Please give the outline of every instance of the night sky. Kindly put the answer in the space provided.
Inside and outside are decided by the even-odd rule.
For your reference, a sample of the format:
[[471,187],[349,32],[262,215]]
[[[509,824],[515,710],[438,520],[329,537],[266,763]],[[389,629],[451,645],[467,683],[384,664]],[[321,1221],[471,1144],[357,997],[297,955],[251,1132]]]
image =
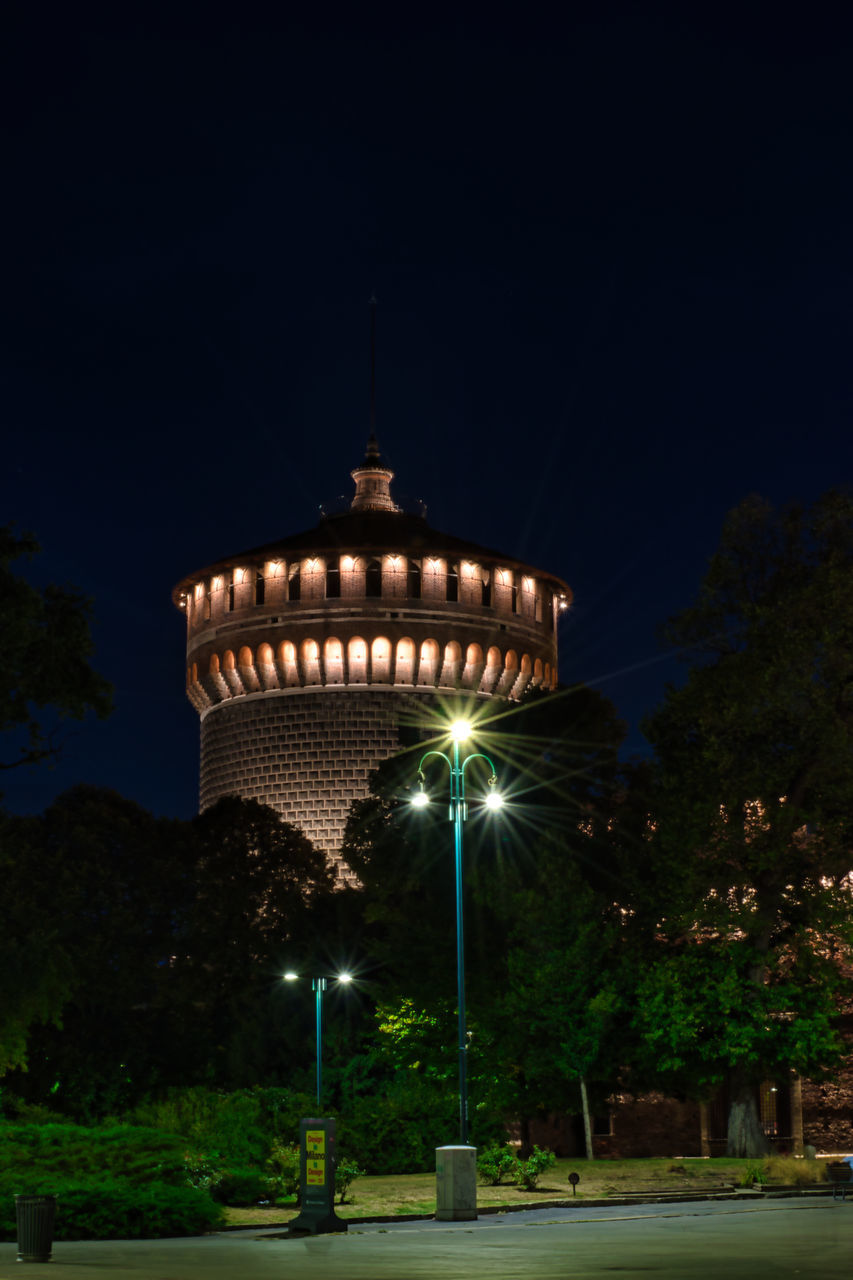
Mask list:
[[614,701],[629,727],[627,753],[646,751],[638,723],[680,666],[659,648],[655,626],[692,600],[727,510],[749,493],[806,501],[851,478],[851,307],[853,303],[853,37],[838,7],[597,4],[457,11],[429,6],[282,6],[279,16],[194,5],[192,22],[118,4],[98,19],[92,6],[7,6],[0,35],[4,104],[2,365],[5,419],[0,519],[36,533],[45,550],[29,574],[76,585],[94,599],[98,667],[117,687],[112,719],[69,728],[61,764],[4,775],[7,806],[35,812],[77,780],[111,786],[159,814],[190,817],[197,805],[198,719],[184,697],[184,620],[170,603],[170,587],[186,573],[221,557],[315,525],[320,503],[353,490],[348,471],[361,459],[369,427],[369,296],[377,294],[377,436],[396,473],[395,495],[424,498],[432,526],[507,552],[567,579],[576,601],[561,630],[561,679],[592,682]]

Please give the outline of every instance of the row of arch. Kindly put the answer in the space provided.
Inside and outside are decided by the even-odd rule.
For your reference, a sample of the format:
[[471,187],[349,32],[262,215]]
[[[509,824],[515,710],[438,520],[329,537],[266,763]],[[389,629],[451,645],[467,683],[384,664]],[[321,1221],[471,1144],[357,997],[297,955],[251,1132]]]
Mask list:
[[466,688],[486,694],[517,699],[530,684],[551,688],[557,676],[550,663],[511,648],[501,651],[496,645],[485,649],[475,642],[464,647],[454,640],[442,645],[433,638],[418,643],[406,636],[395,642],[382,635],[369,640],[356,635],[345,642],[333,636],[321,641],[309,637],[298,644],[283,639],[276,647],[263,642],[254,650],[246,645],[210,655],[204,671],[196,661],[187,670],[188,697],[200,709],[239,695],[289,688],[380,685],[410,688]]

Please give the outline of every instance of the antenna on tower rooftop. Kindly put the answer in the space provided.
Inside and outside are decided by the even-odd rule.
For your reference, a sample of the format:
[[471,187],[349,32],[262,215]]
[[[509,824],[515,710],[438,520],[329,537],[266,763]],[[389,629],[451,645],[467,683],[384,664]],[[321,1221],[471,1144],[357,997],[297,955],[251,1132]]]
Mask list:
[[370,434],[368,444],[368,454],[379,452],[376,437],[375,384],[376,321],[377,299],[374,292],[369,301],[371,320],[370,360]]

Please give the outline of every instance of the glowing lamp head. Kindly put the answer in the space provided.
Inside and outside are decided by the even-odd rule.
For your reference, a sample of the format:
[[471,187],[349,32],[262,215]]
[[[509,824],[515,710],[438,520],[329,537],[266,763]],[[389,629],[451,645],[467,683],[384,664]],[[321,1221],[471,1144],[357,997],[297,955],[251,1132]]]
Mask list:
[[430,802],[428,794],[421,789],[412,796],[411,801],[412,806],[416,808],[423,808],[429,805]]
[[504,799],[500,793],[493,789],[488,792],[485,798],[485,804],[488,809],[495,811],[501,809],[504,804]]
[[284,980],[290,982],[297,981],[299,976],[296,972],[292,971],[287,971],[283,976]]
[[471,733],[471,721],[459,719],[452,722],[450,728],[452,739],[457,742],[463,742],[467,740]]
[[342,972],[337,975],[337,980],[339,983],[346,984],[351,983],[353,979],[351,974],[347,972]]

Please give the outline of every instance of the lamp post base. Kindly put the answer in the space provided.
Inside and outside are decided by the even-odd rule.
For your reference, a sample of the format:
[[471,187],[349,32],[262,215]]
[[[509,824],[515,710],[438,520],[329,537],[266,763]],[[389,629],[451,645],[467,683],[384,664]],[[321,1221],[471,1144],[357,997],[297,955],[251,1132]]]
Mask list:
[[477,1195],[476,1148],[469,1146],[445,1146],[436,1149],[436,1221],[464,1221],[477,1219]]

